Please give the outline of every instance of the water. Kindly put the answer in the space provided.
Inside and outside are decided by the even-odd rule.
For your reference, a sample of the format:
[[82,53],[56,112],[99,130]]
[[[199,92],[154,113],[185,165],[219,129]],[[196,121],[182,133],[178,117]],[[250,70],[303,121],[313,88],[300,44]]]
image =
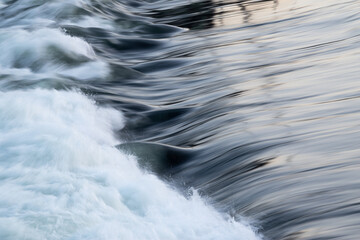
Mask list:
[[341,1],[280,0],[276,1],[177,1],[85,0],[69,1],[1,0],[0,5],[0,193],[0,239],[357,239],[359,235],[359,182],[357,174],[360,163],[359,89],[360,63],[360,2],[355,0]]

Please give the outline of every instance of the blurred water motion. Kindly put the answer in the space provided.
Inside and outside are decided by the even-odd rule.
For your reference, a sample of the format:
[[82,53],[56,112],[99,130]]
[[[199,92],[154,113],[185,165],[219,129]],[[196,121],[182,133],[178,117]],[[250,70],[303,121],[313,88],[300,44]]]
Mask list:
[[[359,197],[360,131],[359,123],[360,30],[359,1],[285,1],[198,1],[187,4],[173,1],[164,9],[153,7],[150,16],[158,17],[157,22],[189,28],[187,32],[171,39],[171,46],[163,49],[156,59],[185,59],[190,62],[167,71],[153,73],[139,93],[147,92],[146,97],[136,96],[137,100],[143,98],[153,109],[142,114],[151,124],[143,131],[145,125],[136,125],[132,132],[139,130],[138,140],[161,143],[190,148],[193,155],[185,163],[170,170],[169,174],[180,182],[200,189],[214,200],[217,207],[236,216],[245,216],[256,219],[265,236],[271,239],[356,239],[359,234]],[[161,117],[154,119],[157,111]]]
[[[285,0],[263,1],[206,0],[202,1],[150,0],[94,1],[68,4],[72,7],[51,11],[44,4],[19,7],[24,1],[0,2],[0,27],[15,30],[18,35],[0,32],[0,44],[4,57],[0,57],[0,85],[2,89],[54,88],[59,89],[80,89],[101,104],[123,111],[127,120],[124,129],[116,132],[118,137],[127,141],[117,148],[137,155],[141,165],[184,192],[193,187],[220,211],[229,214],[236,220],[249,219],[267,239],[357,239],[360,234],[360,179],[358,175],[360,164],[360,0],[336,1]],[[24,25],[35,34],[42,34],[34,30],[41,26],[61,28],[67,34],[80,39],[67,45],[57,43],[56,37],[50,39],[50,45],[42,38],[31,43],[49,50],[40,52],[14,47],[12,43],[26,43],[13,36],[28,36],[19,30]],[[49,21],[38,20],[28,25],[35,13]],[[13,62],[9,60],[14,51],[18,57]],[[52,29],[47,36],[59,36]],[[64,42],[72,40],[69,36],[62,36]],[[86,40],[93,52],[85,44]]]

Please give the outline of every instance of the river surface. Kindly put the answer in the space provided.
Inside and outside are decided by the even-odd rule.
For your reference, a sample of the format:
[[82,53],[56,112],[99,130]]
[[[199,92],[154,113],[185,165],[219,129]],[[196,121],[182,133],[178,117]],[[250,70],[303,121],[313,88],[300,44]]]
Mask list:
[[355,240],[360,236],[360,0],[335,1],[285,0],[264,1],[204,0],[0,0],[0,240],[76,239],[129,240],[211,239],[268,240],[326,239]]

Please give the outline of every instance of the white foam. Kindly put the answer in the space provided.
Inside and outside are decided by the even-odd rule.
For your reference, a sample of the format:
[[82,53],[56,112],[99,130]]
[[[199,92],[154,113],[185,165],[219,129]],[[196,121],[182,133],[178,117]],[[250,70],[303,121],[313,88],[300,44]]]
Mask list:
[[[0,69],[16,69],[27,68],[34,72],[41,73],[62,74],[80,79],[84,79],[104,77],[109,73],[108,65],[97,58],[91,46],[86,42],[80,38],[69,36],[59,29],[52,29],[48,28],[31,31],[18,28],[0,29],[0,47],[1,51],[0,58]],[[73,61],[69,65],[67,61]]]
[[259,239],[249,227],[237,222],[226,221],[220,214],[204,204],[197,195],[188,200],[167,186],[153,175],[142,172],[137,166],[134,157],[123,154],[112,146],[119,142],[113,135],[114,130],[121,128],[124,123],[121,113],[113,109],[97,107],[95,103],[79,93],[50,90],[21,91],[0,92],[0,240],[17,239],[88,239],[124,239],[128,240],[155,239],[207,239]]
[[56,25],[69,24],[84,27],[100,27],[109,30],[113,28],[111,21],[96,15],[89,15],[85,12],[80,14],[77,9],[91,4],[91,2],[84,0],[43,1],[41,5],[38,0],[20,0],[10,4],[6,1],[0,1],[0,8],[7,5],[6,13],[12,17],[0,17],[0,47],[1,51],[0,58],[0,74],[6,74],[10,72],[14,75],[25,72],[16,70],[21,69],[30,71],[33,75],[46,74],[49,79],[56,75],[61,75],[81,80],[104,78],[110,73],[109,65],[96,56],[93,49],[87,42],[80,38],[70,36],[60,29],[52,28]]
[[[121,112],[108,108],[100,108],[92,101],[78,92],[71,92],[37,89],[0,92],[0,240],[61,239],[124,239],[128,240],[157,239],[260,239],[250,227],[237,222],[225,220],[221,215],[205,204],[195,192],[194,197],[187,199],[166,185],[153,175],[145,173],[138,168],[135,158],[120,152],[113,146],[120,142],[113,136],[114,130],[120,129],[125,124]],[[79,79],[87,79],[105,77],[108,73],[108,65],[96,56],[91,46],[82,39],[69,36],[61,30],[50,28],[55,24],[72,24],[84,27],[99,27],[112,29],[112,24],[105,19],[95,16],[77,16],[72,19],[64,19],[76,11],[76,7],[88,4],[87,0],[42,1],[41,6],[37,0],[21,0],[11,3],[0,0],[0,8],[7,6],[7,12],[12,14],[11,18],[2,19],[0,34],[0,75],[11,75],[15,80],[46,79],[58,75],[73,77]],[[10,78],[3,78],[0,85],[3,90]],[[73,64],[66,64],[69,59]]]

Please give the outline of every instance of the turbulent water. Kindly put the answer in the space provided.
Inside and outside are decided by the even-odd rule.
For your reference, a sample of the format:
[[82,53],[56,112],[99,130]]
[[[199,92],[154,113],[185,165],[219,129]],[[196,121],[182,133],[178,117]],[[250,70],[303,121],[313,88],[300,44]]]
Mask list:
[[266,1],[224,0],[0,0],[0,240],[77,239],[205,239],[275,239],[357,239],[360,235],[360,181],[358,175],[360,164],[360,0],[337,1],[283,0]]

